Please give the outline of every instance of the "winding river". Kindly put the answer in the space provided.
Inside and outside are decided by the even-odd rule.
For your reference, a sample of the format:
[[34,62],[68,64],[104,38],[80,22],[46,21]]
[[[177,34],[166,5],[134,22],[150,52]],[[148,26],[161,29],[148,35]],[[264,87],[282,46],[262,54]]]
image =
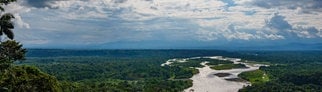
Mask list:
[[[189,79],[193,80],[193,86],[189,88],[184,90],[184,92],[237,92],[237,91],[245,86],[250,85],[250,83],[246,81],[242,82],[232,81],[225,80],[227,79],[231,79],[238,78],[238,76],[237,75],[243,72],[256,70],[259,69],[260,66],[264,66],[263,65],[257,64],[251,64],[240,62],[238,62],[242,60],[241,59],[235,58],[224,58],[220,56],[215,56],[211,57],[202,57],[204,58],[208,58],[222,60],[227,60],[235,63],[236,64],[240,63],[245,65],[250,68],[246,68],[237,69],[221,70],[214,70],[210,68],[211,67],[205,64],[208,62],[203,62],[200,64],[206,67],[198,68],[197,68],[199,71],[199,73],[194,75],[192,78]],[[226,73],[230,74],[229,76],[221,77],[219,77],[213,74],[217,74],[218,73]],[[176,61],[176,59],[170,59],[172,60],[168,60],[165,64],[162,64],[162,66],[172,64],[170,63]]]

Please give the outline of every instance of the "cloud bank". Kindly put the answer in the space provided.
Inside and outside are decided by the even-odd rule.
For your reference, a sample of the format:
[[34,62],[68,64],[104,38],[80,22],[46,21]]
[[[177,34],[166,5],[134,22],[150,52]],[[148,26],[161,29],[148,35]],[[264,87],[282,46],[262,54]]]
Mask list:
[[17,17],[15,21],[19,28],[16,29],[17,38],[26,44],[33,46],[38,44],[47,46],[55,44],[68,45],[76,44],[80,45],[89,44],[93,44],[98,45],[119,42],[165,42],[203,42],[210,43],[236,41],[250,42],[270,41],[295,42],[299,39],[318,39],[312,41],[318,43],[322,36],[322,8],[322,0],[228,0],[21,0],[6,7],[7,11],[14,13]]

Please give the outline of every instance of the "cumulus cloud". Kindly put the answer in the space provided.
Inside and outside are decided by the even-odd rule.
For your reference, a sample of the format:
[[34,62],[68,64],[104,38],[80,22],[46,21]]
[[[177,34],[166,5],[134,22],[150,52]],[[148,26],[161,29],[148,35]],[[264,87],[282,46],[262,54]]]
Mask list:
[[[213,1],[205,0],[192,1],[188,0],[133,0],[66,0],[68,1],[62,0],[45,0],[40,2],[36,2],[36,3],[29,0],[26,0],[27,4],[34,7],[39,8],[43,8],[47,7],[57,9],[61,9],[72,8],[73,10],[78,9],[85,9],[85,10],[89,11],[87,9],[91,8],[90,12],[91,11],[95,11],[98,13],[106,13],[106,11],[112,11],[113,13],[122,12],[118,14],[120,14],[120,18],[131,20],[138,19],[152,19],[156,17],[168,17],[191,18],[198,18],[213,17],[213,13],[222,13],[223,8],[226,4],[220,1],[212,0]],[[72,12],[74,11],[70,11],[68,12]],[[76,13],[79,14],[81,13]],[[129,16],[132,15],[134,16]],[[143,18],[146,17],[148,18]]]
[[286,21],[284,16],[279,15],[279,13],[274,13],[270,20],[266,21],[266,26],[272,28],[280,30],[288,30],[292,28],[292,26]]
[[321,37],[319,33],[320,33],[320,31],[314,27],[309,27],[297,26],[299,27],[294,27],[294,30],[298,37],[307,38],[316,38]]
[[197,32],[198,37],[203,40],[216,40],[219,38],[223,38],[229,40],[233,40],[235,39],[240,40],[244,40],[265,39],[275,40],[284,39],[305,38],[319,38],[321,37],[319,33],[321,33],[321,31],[315,27],[308,25],[300,25],[290,24],[288,20],[285,19],[287,18],[279,13],[273,13],[265,19],[261,19],[266,23],[261,26],[253,27],[245,27],[246,24],[247,26],[247,20],[244,21],[239,23],[236,21],[230,21],[226,23],[219,21],[222,19],[216,19],[212,21],[206,20],[199,21],[200,26],[205,27],[209,27],[213,29],[207,29],[207,31],[203,30]]
[[270,29],[265,31],[269,31],[270,33],[282,35],[289,38],[299,37],[302,38],[313,38],[320,37],[319,35],[318,37],[319,30],[314,27],[307,27],[300,25],[295,26],[290,24],[286,19],[285,21],[285,16],[279,15],[279,13],[274,13],[270,19],[266,21],[266,23],[265,27],[267,27]]
[[[17,6],[12,6],[11,12],[20,12],[15,14],[17,17],[17,25],[27,28],[31,28],[30,30],[32,34],[39,33],[41,37],[28,42],[35,42],[40,41],[48,43],[58,43],[66,39],[59,39],[64,35],[69,35],[64,43],[72,42],[81,44],[83,43],[90,44],[94,43],[99,44],[121,41],[135,41],[158,40],[180,41],[180,40],[203,41],[213,41],[226,40],[224,41],[241,40],[249,41],[256,40],[273,40],[311,38],[322,38],[322,22],[316,20],[321,20],[322,12],[321,0],[256,0],[21,0]],[[29,11],[24,11],[26,9]]]
[[214,31],[210,31],[201,29],[197,31],[196,30],[196,34],[198,38],[199,39],[203,41],[210,41],[217,40],[219,37],[218,33]]
[[286,9],[290,9],[295,10],[299,9],[304,10],[300,12],[304,13],[321,12],[322,12],[322,1],[320,0],[235,0],[239,3],[237,4],[246,4],[252,6],[256,6],[269,9],[273,8]]
[[230,39],[229,40],[233,39],[237,39],[246,40],[256,39],[260,38],[260,37],[253,34],[248,33],[244,32],[235,32],[231,34],[226,36],[226,38]]
[[21,13],[27,13],[32,9],[19,5],[23,2],[21,1],[13,3],[12,3],[4,6],[5,12],[8,13],[12,13],[15,17],[14,21],[19,27],[24,28],[28,28],[29,30],[30,26],[27,22],[23,21],[22,16],[21,18]]
[[15,21],[19,27],[24,28],[25,28],[29,29],[30,27],[30,25],[22,20],[21,16],[18,14],[14,14],[15,18]]

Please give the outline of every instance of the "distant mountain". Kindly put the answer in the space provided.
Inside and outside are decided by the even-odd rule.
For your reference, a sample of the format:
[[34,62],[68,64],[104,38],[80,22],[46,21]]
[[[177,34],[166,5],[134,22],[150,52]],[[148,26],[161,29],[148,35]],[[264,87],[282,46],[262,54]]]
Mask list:
[[136,49],[126,49],[120,50],[122,49],[106,50],[85,50],[59,49],[28,49],[27,55],[25,56],[30,57],[62,57],[81,56],[91,56],[95,57],[99,56],[110,57],[138,57],[143,58],[158,57],[169,57],[171,58],[186,57],[207,56],[223,55],[226,56],[237,56],[238,54],[239,53],[235,53],[221,50],[175,50],[171,49],[165,50],[157,50],[159,49],[148,50],[140,49],[142,50]]
[[[301,43],[302,41],[298,42],[294,41],[291,43],[287,43],[287,41],[228,41],[214,42],[192,41],[177,41],[179,42],[173,41],[140,41],[136,42],[131,41],[127,42],[115,42],[98,44],[84,45],[68,45],[54,46],[42,47],[38,47],[36,48],[49,49],[83,49],[87,50],[92,49],[90,50],[105,49],[205,49],[224,50],[322,50],[322,43]],[[309,42],[313,42],[311,41],[306,41]]]
[[227,48],[234,50],[322,50],[322,43],[289,43],[287,44],[274,45],[258,46],[239,46]]

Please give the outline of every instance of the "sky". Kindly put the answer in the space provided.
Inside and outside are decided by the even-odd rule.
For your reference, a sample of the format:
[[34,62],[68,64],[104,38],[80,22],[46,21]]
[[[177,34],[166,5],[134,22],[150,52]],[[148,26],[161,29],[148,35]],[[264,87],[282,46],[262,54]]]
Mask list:
[[16,40],[22,42],[26,48],[88,48],[95,49],[144,48],[148,49],[153,48],[157,49],[164,48],[172,49],[181,48],[222,48],[229,47],[233,48],[242,47],[261,47],[303,45],[314,45],[322,43],[322,0],[20,0],[5,6],[6,12],[12,13],[17,17],[14,21],[16,27],[14,30]]

